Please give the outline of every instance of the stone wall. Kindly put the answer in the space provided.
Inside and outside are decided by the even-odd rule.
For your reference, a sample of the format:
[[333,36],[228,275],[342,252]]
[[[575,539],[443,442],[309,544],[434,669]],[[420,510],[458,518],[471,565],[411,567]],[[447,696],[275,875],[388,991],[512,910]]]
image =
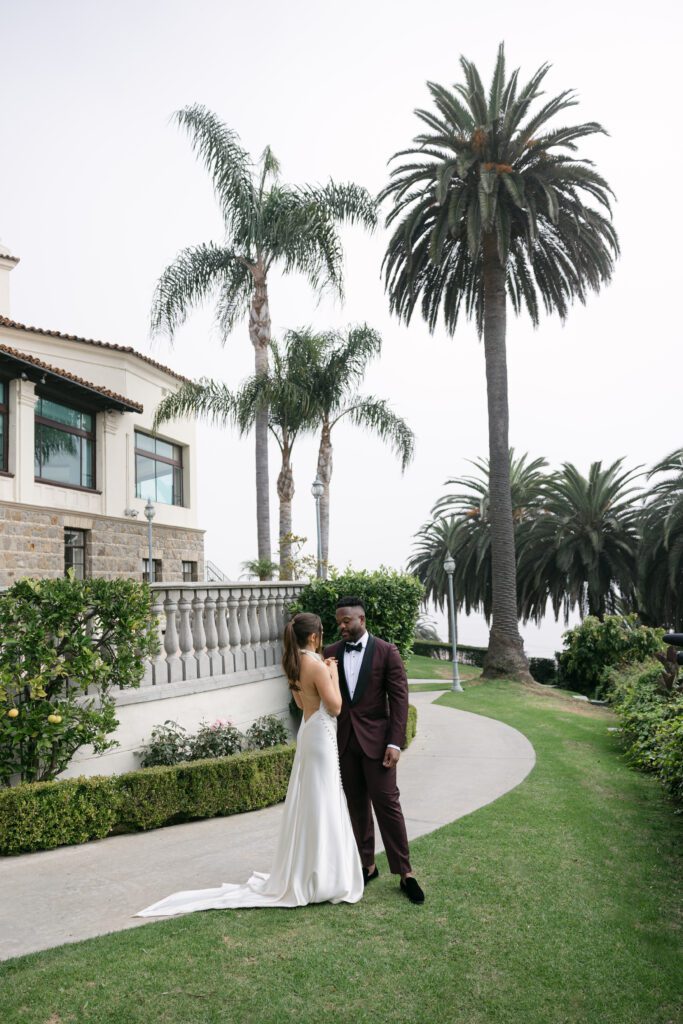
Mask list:
[[[81,515],[62,510],[0,502],[0,587],[6,587],[22,576],[57,577],[64,575],[64,528],[86,530],[86,572],[88,576],[109,578],[122,577],[142,578],[143,559],[147,557],[147,523],[95,515]],[[162,559],[162,580],[170,582],[182,580],[182,561],[197,562],[199,580],[203,579],[204,571],[203,530],[153,525],[153,559]]]

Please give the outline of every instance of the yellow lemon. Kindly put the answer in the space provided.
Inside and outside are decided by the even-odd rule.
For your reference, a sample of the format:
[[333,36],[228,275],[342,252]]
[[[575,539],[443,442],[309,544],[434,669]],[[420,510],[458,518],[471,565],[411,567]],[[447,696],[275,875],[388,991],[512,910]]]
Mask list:
[[14,719],[14,718],[18,717],[19,713],[18,709],[14,708],[12,708],[7,712],[7,716],[10,718]]
[[52,724],[59,724],[62,720],[62,716],[57,714],[50,714],[48,717],[48,722]]

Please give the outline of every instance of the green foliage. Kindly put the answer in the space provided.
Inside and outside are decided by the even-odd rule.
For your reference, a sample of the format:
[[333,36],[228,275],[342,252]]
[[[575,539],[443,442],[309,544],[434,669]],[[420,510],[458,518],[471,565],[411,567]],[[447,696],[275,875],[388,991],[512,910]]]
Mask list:
[[669,694],[664,693],[661,684],[661,666],[653,661],[632,665],[628,670],[610,672],[609,698],[620,720],[622,737],[630,763],[641,770],[656,774],[677,802],[683,801],[683,693],[678,689]]
[[289,736],[286,726],[282,719],[275,715],[270,714],[259,718],[247,729],[246,738],[248,745],[251,749],[266,749],[270,747],[287,744]]
[[62,845],[81,843],[107,836],[118,822],[121,803],[116,777],[96,777],[63,780],[55,782],[23,784],[0,791],[0,854],[9,855],[53,848]]
[[535,681],[542,683],[552,683],[556,682],[558,675],[557,664],[554,658],[531,657],[529,660],[530,671]]
[[141,756],[141,768],[173,765],[191,758],[191,744],[190,739],[185,728],[174,721],[166,720],[162,726],[157,726],[152,729],[150,741],[144,749]]
[[368,631],[397,646],[403,658],[407,658],[413,645],[414,632],[423,595],[423,588],[417,577],[382,567],[375,572],[347,570],[342,573],[331,573],[327,580],[315,579],[308,584],[291,607],[291,614],[304,610],[319,615],[322,621],[326,644],[338,638],[336,620],[336,601],[347,594],[360,597],[365,602]]
[[408,713],[405,740],[401,750],[407,749],[410,745],[416,734],[417,730],[417,709],[415,705],[409,704],[408,709]]
[[607,683],[608,669],[640,662],[661,650],[663,630],[640,625],[636,615],[621,616],[606,616],[603,622],[593,616],[587,616],[583,623],[564,633],[563,638],[565,648],[559,656],[559,668],[561,681],[570,688],[584,693],[593,694],[601,692]]
[[0,596],[0,785],[8,786],[15,776],[26,782],[52,780],[66,768],[77,749],[89,743],[97,754],[115,745],[110,736],[118,725],[111,690],[138,686],[143,676],[145,659],[156,653],[158,646],[156,623],[151,614],[150,592],[146,586],[127,579],[98,579],[76,580],[71,576],[59,579],[21,579]]
[[244,735],[227,720],[219,719],[210,724],[202,721],[198,731],[191,739],[191,760],[197,760],[209,758],[218,758],[232,755],[238,753],[244,745]]
[[148,768],[118,776],[71,779],[45,783],[22,784],[0,792],[0,854],[9,855],[81,843],[116,832],[150,829],[192,819],[234,814],[263,807],[284,800],[294,755],[294,746],[280,746],[261,751],[244,752],[230,757]]

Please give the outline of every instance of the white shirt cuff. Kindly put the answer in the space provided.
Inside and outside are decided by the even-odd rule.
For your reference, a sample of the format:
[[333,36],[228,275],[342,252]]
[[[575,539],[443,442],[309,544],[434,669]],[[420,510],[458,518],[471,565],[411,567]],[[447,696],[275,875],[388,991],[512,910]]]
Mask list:
[[395,749],[400,751],[400,746],[393,744],[387,744],[387,748]]

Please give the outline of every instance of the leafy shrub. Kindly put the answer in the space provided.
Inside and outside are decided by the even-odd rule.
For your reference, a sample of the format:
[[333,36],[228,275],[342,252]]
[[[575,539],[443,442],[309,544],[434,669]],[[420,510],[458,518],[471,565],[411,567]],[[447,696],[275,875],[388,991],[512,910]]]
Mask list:
[[150,741],[144,749],[141,756],[141,768],[147,768],[157,766],[167,766],[174,765],[191,758],[191,741],[184,727],[173,721],[167,719],[162,726],[157,726],[152,729]]
[[403,750],[407,749],[414,738],[417,730],[417,709],[415,705],[409,704],[408,711],[408,716],[407,720],[405,741],[402,747]]
[[589,616],[578,626],[564,633],[563,640],[565,648],[559,656],[559,679],[569,688],[587,694],[597,694],[603,691],[607,682],[609,668],[621,667],[640,662],[662,649],[663,630],[640,625],[636,615],[622,616],[606,616],[603,622],[593,616]]
[[556,681],[558,677],[556,660],[552,658],[530,657],[529,662],[530,672],[535,681],[542,683],[552,683]]
[[620,720],[622,738],[630,763],[641,770],[655,773],[675,799],[683,802],[683,695],[679,689],[670,694],[665,693],[661,684],[661,665],[654,662],[644,662],[621,672],[611,671],[609,679],[609,698]]
[[202,722],[198,731],[190,740],[191,760],[226,757],[240,752],[244,745],[245,739],[243,735],[229,720],[219,719],[210,724]]
[[150,829],[192,819],[239,813],[268,806],[284,799],[294,756],[294,746],[247,752],[225,758],[143,769],[119,776],[70,779],[53,782],[24,784],[0,791],[0,853],[9,855],[81,843],[116,832]]
[[289,735],[284,722],[278,716],[270,714],[259,718],[249,727],[246,733],[246,738],[248,745],[251,749],[263,749],[288,743]]
[[406,659],[411,651],[420,604],[424,591],[417,577],[384,568],[374,572],[348,570],[342,573],[332,571],[329,578],[312,580],[303,590],[290,610],[292,614],[301,611],[313,612],[321,617],[326,643],[330,643],[339,638],[336,621],[336,601],[347,594],[360,597],[365,602],[368,631],[397,646],[402,657]]
[[22,784],[0,791],[0,854],[14,854],[55,848],[61,845],[77,844],[107,836],[118,821],[120,802],[115,778],[96,777],[63,780],[54,782]]
[[59,579],[21,579],[0,596],[0,785],[9,786],[16,777],[26,782],[51,780],[65,770],[78,748],[89,743],[97,754],[117,745],[110,737],[118,724],[110,690],[138,686],[144,673],[145,659],[156,653],[158,646],[156,623],[152,616],[149,587],[127,579],[98,579],[76,580],[72,576]]

